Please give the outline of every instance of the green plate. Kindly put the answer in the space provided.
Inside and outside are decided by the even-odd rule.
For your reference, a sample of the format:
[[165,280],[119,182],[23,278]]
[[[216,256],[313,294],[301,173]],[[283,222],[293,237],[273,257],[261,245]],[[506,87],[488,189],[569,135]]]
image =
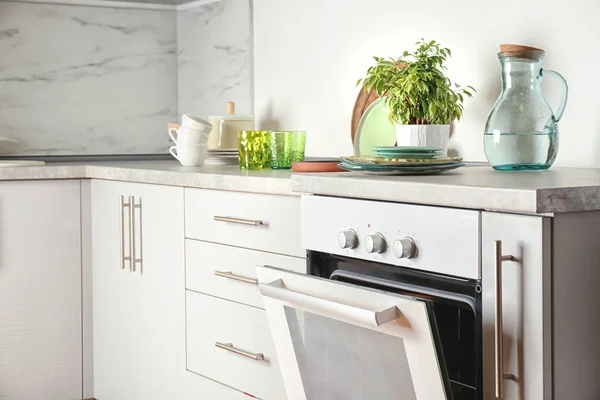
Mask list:
[[354,154],[357,156],[372,154],[372,147],[377,146],[395,147],[393,145],[396,141],[396,130],[395,125],[391,124],[388,119],[389,113],[389,109],[386,105],[383,99],[379,98],[372,103],[367,109],[361,118],[357,129],[354,144]]
[[438,158],[442,157],[442,153],[392,153],[378,152],[374,152],[374,155],[382,158],[391,159],[429,159]]
[[459,168],[465,165],[463,162],[444,165],[409,167],[387,166],[386,167],[378,166],[380,168],[373,169],[371,165],[367,167],[342,163],[338,164],[338,167],[348,171],[357,172],[369,175],[431,175]]
[[362,166],[396,166],[400,167],[411,166],[421,166],[447,164],[453,164],[462,162],[462,157],[445,157],[425,159],[407,159],[385,158],[368,156],[364,157],[357,157],[351,156],[349,157],[345,157],[339,158],[343,163]]
[[402,153],[420,153],[441,152],[443,149],[436,147],[428,147],[406,146],[376,146],[371,150],[376,151],[380,151]]

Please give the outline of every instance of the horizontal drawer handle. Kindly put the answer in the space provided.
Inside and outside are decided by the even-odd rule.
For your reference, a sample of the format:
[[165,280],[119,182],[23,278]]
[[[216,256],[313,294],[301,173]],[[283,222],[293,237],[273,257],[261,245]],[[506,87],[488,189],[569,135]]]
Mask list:
[[215,342],[215,346],[221,349],[226,350],[245,357],[250,358],[257,361],[264,361],[265,359],[263,354],[261,353],[254,353],[245,351],[234,347],[232,343],[225,343]]
[[214,216],[213,219],[215,221],[222,222],[239,224],[253,226],[257,226],[266,225],[260,220],[252,220],[220,216]]
[[258,279],[243,276],[234,274],[230,271],[216,271],[213,273],[217,276],[242,282],[251,284],[258,285]]

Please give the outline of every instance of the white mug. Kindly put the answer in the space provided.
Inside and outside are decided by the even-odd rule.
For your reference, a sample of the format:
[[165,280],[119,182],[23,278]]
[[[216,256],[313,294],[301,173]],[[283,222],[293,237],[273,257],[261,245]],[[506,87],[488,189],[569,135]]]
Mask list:
[[201,118],[187,114],[182,115],[182,119],[181,128],[189,128],[202,131],[208,131],[209,134],[212,129],[212,124],[209,122]]
[[169,150],[170,154],[180,162],[182,166],[199,166],[203,165],[207,149],[207,145],[187,145],[179,144],[176,146],[171,146]]
[[181,128],[171,128],[167,131],[169,135],[175,144],[182,144],[199,145],[206,144],[210,135],[210,131],[206,131],[180,127]]

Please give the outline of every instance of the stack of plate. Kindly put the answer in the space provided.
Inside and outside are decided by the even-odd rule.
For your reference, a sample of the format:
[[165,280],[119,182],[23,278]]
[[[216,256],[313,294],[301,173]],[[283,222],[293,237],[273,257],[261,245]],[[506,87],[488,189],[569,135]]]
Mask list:
[[379,157],[393,159],[424,159],[437,158],[443,156],[443,152],[442,148],[432,147],[398,146],[378,146],[371,149],[372,154]]
[[213,150],[208,150],[204,163],[206,165],[234,165],[238,164],[238,159],[239,153],[237,149],[229,149],[225,150],[221,149],[217,149]]
[[435,174],[455,169],[465,165],[460,157],[442,157],[442,149],[429,147],[403,147],[388,146],[373,148],[373,152],[378,156],[370,157],[347,157],[341,158],[341,162],[338,167],[348,171],[358,172],[373,175],[408,175],[415,174],[424,175]]

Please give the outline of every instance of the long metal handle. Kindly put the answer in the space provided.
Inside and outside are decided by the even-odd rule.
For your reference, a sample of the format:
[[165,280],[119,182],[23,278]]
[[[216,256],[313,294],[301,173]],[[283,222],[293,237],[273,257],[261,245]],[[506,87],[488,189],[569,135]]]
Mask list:
[[502,276],[503,262],[508,261],[515,261],[517,260],[513,255],[502,255],[502,241],[497,240],[495,243],[495,316],[495,394],[497,399],[503,399],[503,384],[504,380],[514,380],[516,375],[510,374],[504,374],[503,369],[503,312],[502,308],[503,304],[502,296],[503,292],[502,285]]
[[250,358],[257,361],[263,361],[265,358],[263,353],[254,353],[246,351],[240,349],[235,347],[232,343],[227,343],[215,342],[215,346],[221,349],[223,349],[245,357]]
[[312,312],[324,313],[335,316],[361,324],[377,327],[389,322],[393,321],[399,317],[399,311],[397,306],[393,306],[379,311],[373,311],[333,301],[286,289],[283,280],[279,279],[270,283],[259,283],[259,291],[265,296],[280,300],[302,308],[307,311]]
[[[143,230],[142,226],[143,222],[142,205],[142,200],[140,197],[138,205],[134,203],[133,208],[139,210],[139,227],[140,229],[138,233],[139,239],[139,258],[135,258],[135,253],[133,253],[133,264],[140,263],[140,271],[143,271]],[[134,269],[135,272],[135,266]]]
[[[130,259],[131,271],[134,272],[136,271],[136,264],[140,262],[140,268],[143,268],[142,243],[142,199],[139,200],[139,204],[135,204],[135,197],[131,195],[129,199],[130,207],[129,205],[130,213],[130,230],[130,249],[131,253]],[[139,208],[140,214],[140,227],[139,238],[140,246],[139,251],[140,257],[136,259],[136,238],[135,215],[135,210]]]
[[[120,268],[125,270],[125,261],[131,261],[131,256],[125,257],[125,237],[124,216],[125,208],[130,206],[130,202],[125,202],[123,194],[120,197],[120,221],[121,247],[120,245],[121,251],[121,257]],[[131,247],[130,249],[130,255],[131,253]],[[131,219],[130,222],[131,224]]]
[[236,218],[220,216],[214,216],[213,219],[215,221],[239,224],[253,226],[257,226],[266,225],[260,220],[252,220]]
[[258,279],[243,276],[234,274],[230,271],[216,271],[213,273],[217,276],[229,279],[251,284],[258,285]]
[[135,200],[134,196],[130,196],[129,199],[130,207],[129,205],[130,215],[130,256],[131,260],[130,265],[130,269],[133,273],[136,271],[135,258],[135,210],[134,203],[135,205]]

